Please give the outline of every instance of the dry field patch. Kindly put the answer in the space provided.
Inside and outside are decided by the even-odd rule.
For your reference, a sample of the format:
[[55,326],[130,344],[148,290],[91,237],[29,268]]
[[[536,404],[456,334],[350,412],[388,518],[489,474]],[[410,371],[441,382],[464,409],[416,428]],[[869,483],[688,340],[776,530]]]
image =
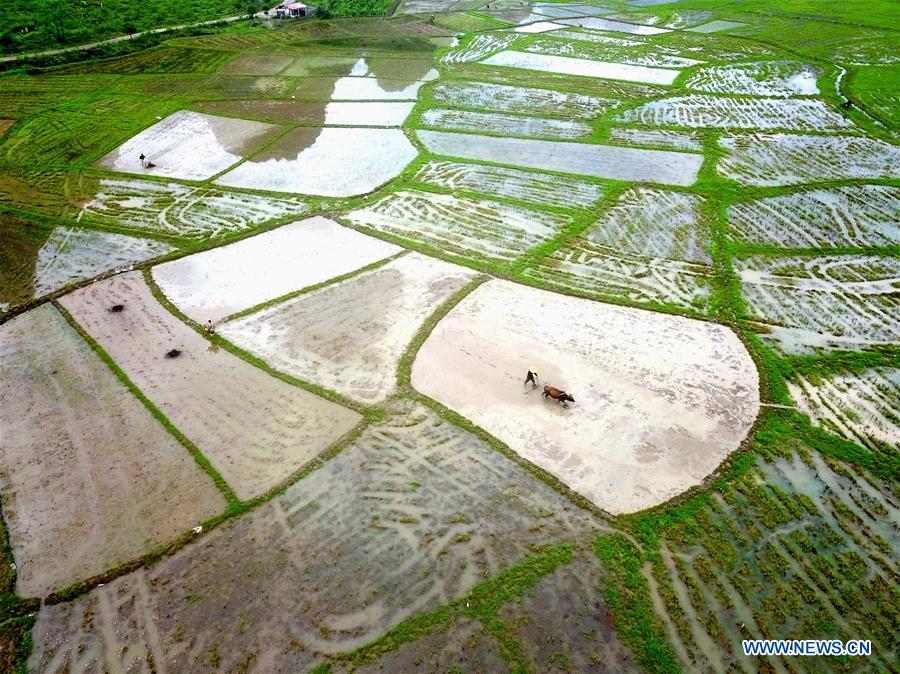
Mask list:
[[395,254],[401,250],[396,246],[358,233],[321,217],[313,217],[231,244],[192,255],[153,268],[153,277],[168,299],[188,316],[201,323],[211,320],[216,322],[230,315],[289,293],[350,272]]
[[[117,363],[131,380],[210,461],[242,500],[253,498],[278,485],[349,431],[362,418],[357,413],[274,378],[228,352],[216,348],[158,303],[139,272],[131,272],[101,281],[63,297],[60,302]],[[122,303],[124,310],[111,314],[110,307]],[[179,351],[178,357],[169,357],[172,349]]]
[[272,367],[368,403],[382,401],[395,390],[397,364],[405,349],[424,321],[440,304],[474,277],[475,273],[467,269],[412,253],[379,268],[226,324],[219,331],[221,335],[267,362]]
[[225,499],[189,454],[124,386],[53,306],[45,304],[0,327],[0,372],[0,405],[3,433],[0,442],[0,487],[6,520],[17,565],[17,592],[23,596],[41,596],[145,554],[153,546],[172,540],[198,522],[220,513],[226,506]]
[[[450,407],[505,442],[520,455],[548,471],[606,511],[616,514],[634,512],[662,503],[706,478],[741,443],[759,409],[758,378],[753,361],[736,335],[721,325],[568,297],[495,279],[479,287],[440,322],[418,353],[411,373],[414,388]],[[567,408],[542,397],[540,388],[522,387],[527,368],[535,366],[542,382],[568,391],[577,400]]]
[[305,671],[325,656],[357,649],[414,614],[431,610],[468,593],[477,583],[526,558],[544,545],[597,534],[599,523],[505,457],[424,408],[400,402],[385,421],[372,426],[334,458],[269,503],[226,524],[150,568],[124,576],[73,601],[45,608],[38,616],[30,667],[45,672],[71,671],[75,664],[98,669],[149,670],[151,658],[171,671],[238,671],[246,661],[262,671]]
[[[270,124],[233,118],[218,117],[190,111],[180,110],[134,136],[97,162],[100,167],[120,172],[161,176],[190,180],[204,180],[232,166],[279,132],[280,128]],[[143,154],[153,167],[143,166],[140,158]]]

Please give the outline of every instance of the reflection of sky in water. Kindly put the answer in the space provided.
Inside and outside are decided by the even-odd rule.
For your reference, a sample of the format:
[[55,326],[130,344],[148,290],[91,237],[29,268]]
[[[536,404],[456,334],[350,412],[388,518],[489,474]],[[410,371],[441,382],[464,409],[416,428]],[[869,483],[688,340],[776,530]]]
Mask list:
[[331,100],[415,100],[418,90],[423,82],[435,79],[439,75],[431,66],[431,61],[422,59],[397,59],[376,57],[371,59],[361,58],[351,67],[347,76],[339,78],[335,81],[331,96]]
[[400,129],[344,128],[297,129],[287,134],[275,147],[259,156],[242,164],[215,182],[223,185],[328,196],[349,196],[368,192],[398,175],[406,165],[417,156],[416,150]]

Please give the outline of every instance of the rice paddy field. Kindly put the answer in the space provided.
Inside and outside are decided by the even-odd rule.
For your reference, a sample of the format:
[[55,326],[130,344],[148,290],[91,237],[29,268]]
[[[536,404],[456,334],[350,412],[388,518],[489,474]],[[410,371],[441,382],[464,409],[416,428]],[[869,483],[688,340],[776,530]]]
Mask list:
[[[0,66],[0,672],[443,673],[686,672],[900,672],[900,97],[897,76],[900,10],[886,1],[706,0],[400,0],[383,16],[275,21],[261,17],[80,53]],[[749,639],[869,641],[870,654],[747,655],[741,643]]]

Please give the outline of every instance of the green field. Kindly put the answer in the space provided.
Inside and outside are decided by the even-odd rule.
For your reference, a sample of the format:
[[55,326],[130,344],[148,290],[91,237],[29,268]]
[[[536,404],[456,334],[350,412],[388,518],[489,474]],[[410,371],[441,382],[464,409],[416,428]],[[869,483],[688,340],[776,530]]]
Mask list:
[[[541,33],[515,32],[516,24],[554,20],[518,3],[433,3],[332,0],[319,18],[293,22],[249,21],[50,67],[14,66],[0,75],[0,336],[18,345],[1,353],[9,398],[43,420],[27,431],[50,449],[30,460],[21,435],[0,446],[0,672],[151,669],[156,671],[481,672],[651,671],[898,672],[896,627],[900,618],[900,68],[900,11],[893,1],[690,1],[653,5],[591,0],[597,16],[570,7],[577,20]],[[569,410],[547,401],[547,414],[579,415],[614,434],[601,448],[562,432],[562,415],[521,433],[512,421],[491,426],[420,386],[430,343],[482,290],[496,284],[695,326],[723,325],[758,371],[758,415],[710,469],[691,451],[712,452],[677,406],[703,405],[712,430],[737,405],[734,390],[682,390],[682,379],[662,377],[615,395],[634,367],[647,377],[655,349],[639,340],[613,354],[591,348],[589,332],[563,343],[553,298],[535,306],[508,349],[518,355],[535,333],[560,361],[587,349],[589,366],[623,362],[622,371],[582,386]],[[227,505],[174,538],[141,529],[143,517],[103,510],[112,482],[129,489],[147,477],[122,464],[101,475],[84,468],[101,448],[77,444],[85,427],[116,442],[116,423],[104,416],[105,386],[114,386],[192,458],[206,486]],[[265,431],[279,453],[304,411],[278,409],[263,388],[216,387],[223,362],[250,369],[276,390],[316,399],[355,419],[331,446],[241,501],[209,437],[246,431],[235,417],[272,409]],[[41,7],[19,0],[0,7],[0,51],[11,53],[72,45],[155,27],[245,13],[249,3],[163,2]],[[57,511],[30,518],[22,506],[40,490],[86,505],[82,525],[94,532],[135,527],[139,554],[72,547],[72,558],[90,569],[28,593],[44,553],[32,552]],[[310,243],[271,251],[261,241],[312,215],[328,218],[347,231],[346,249],[323,248],[322,259],[360,256],[359,264],[318,272],[320,261],[306,257],[289,273],[310,277],[267,294],[256,287]],[[870,639],[872,656],[751,657],[741,654],[742,639]],[[428,316],[413,319],[396,264],[423,256],[466,274],[451,293],[435,282]],[[189,295],[211,279],[239,294],[211,335]],[[640,478],[670,452],[686,452],[669,473],[696,472],[657,498]],[[75,344],[105,379],[79,365],[88,392],[39,349]],[[459,382],[507,345],[485,344],[429,376]],[[636,418],[645,395],[681,435],[645,434]],[[602,484],[614,504],[628,474],[646,505],[617,509],[598,504]],[[58,332],[29,339],[20,326],[52,310]],[[113,280],[137,329],[114,333]],[[388,367],[391,393],[373,403],[366,375]],[[521,397],[519,371],[490,391],[510,391],[509,419]],[[194,432],[179,406],[202,403],[206,431]],[[186,380],[195,358],[203,361],[209,381]],[[718,342],[709,362],[727,361],[734,354]],[[348,378],[347,389],[316,379],[321,373]],[[610,449],[621,449],[620,462],[591,463]],[[384,246],[382,257],[360,254],[353,246]],[[252,252],[228,258],[228,243]]]

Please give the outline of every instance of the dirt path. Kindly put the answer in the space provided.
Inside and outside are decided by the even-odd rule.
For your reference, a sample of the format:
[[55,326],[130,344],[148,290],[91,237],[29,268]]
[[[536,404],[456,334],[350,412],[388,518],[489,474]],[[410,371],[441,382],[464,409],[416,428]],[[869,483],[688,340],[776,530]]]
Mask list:
[[[208,21],[164,27],[135,33],[131,35],[125,35],[87,44],[44,51],[10,55],[0,57],[0,63],[23,60],[27,60],[35,58],[73,52],[81,50],[86,51],[103,45],[112,44],[148,35],[168,32],[220,23],[231,23],[247,17],[243,14]],[[256,16],[262,16],[261,12]]]

